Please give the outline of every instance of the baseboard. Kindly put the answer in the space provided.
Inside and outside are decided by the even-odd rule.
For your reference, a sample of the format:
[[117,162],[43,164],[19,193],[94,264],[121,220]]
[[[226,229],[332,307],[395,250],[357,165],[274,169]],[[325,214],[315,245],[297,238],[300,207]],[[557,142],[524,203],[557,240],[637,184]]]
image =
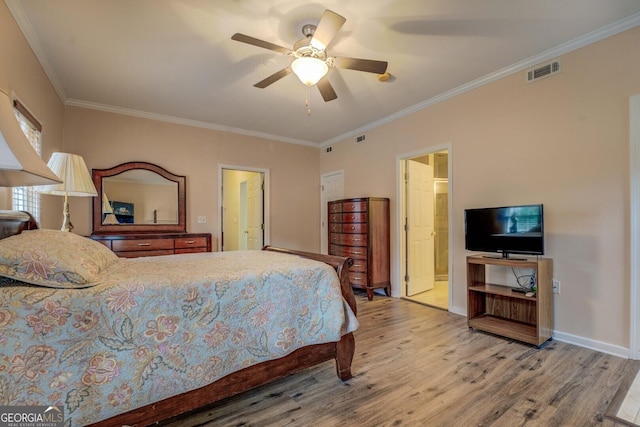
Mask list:
[[467,317],[467,311],[466,307],[462,308],[460,307],[450,306],[448,310],[450,312],[454,314],[460,315],[466,317]]
[[[627,359],[631,358],[631,353],[629,348],[627,348],[610,344],[559,331],[554,329],[553,334],[553,339],[604,353]],[[466,317],[467,313],[466,307],[462,307],[450,306],[448,310],[449,312]]]
[[630,349],[590,339],[554,330],[553,335],[553,339],[593,350],[627,359],[630,358]]

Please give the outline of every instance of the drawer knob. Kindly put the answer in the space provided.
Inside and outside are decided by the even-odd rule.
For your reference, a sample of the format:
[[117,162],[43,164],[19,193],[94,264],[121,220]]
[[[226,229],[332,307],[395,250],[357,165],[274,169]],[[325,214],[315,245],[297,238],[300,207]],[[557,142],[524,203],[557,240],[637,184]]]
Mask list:
[[355,226],[353,226],[352,225],[351,230],[355,230]]
[[195,240],[189,240],[184,242],[186,243],[184,244],[194,244],[195,242]]
[[137,246],[149,246],[152,244],[148,243],[138,243]]

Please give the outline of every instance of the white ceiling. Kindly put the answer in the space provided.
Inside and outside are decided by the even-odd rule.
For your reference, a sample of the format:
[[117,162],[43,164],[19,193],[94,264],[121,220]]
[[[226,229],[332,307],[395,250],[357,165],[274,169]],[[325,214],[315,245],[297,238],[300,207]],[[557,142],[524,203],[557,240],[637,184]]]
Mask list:
[[[298,143],[321,146],[349,137],[509,73],[522,70],[582,46],[640,24],[640,0],[327,0],[322,3],[296,0],[5,0],[64,103]],[[239,32],[289,48],[302,37],[301,28],[305,23],[316,24],[326,8],[346,17],[346,22],[327,50],[331,55],[388,61],[392,79],[380,83],[375,74],[342,69],[331,69],[328,76],[339,98],[325,103],[315,87],[309,89],[311,116],[304,105],[307,88],[292,74],[261,90],[252,85],[288,65],[292,58],[275,52],[231,40],[232,34]]]

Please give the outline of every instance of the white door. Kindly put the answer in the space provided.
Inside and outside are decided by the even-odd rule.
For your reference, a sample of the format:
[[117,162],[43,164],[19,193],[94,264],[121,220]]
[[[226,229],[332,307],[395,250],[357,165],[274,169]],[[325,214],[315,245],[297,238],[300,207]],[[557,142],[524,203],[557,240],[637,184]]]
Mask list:
[[321,251],[324,255],[328,253],[328,232],[327,228],[328,212],[328,202],[344,198],[344,173],[341,171],[326,174],[321,176]]
[[239,207],[238,218],[239,216],[238,236],[239,250],[248,250],[248,202],[249,204],[248,195],[248,182],[243,180],[240,184],[239,190],[240,194],[239,199]]
[[263,246],[263,175],[260,173],[252,173],[248,180],[247,193],[247,249],[252,250],[260,250]]
[[406,279],[407,297],[432,289],[435,283],[434,228],[434,190],[433,167],[429,165],[411,160],[406,160],[406,208],[407,216],[406,220],[407,264],[406,269],[407,275]]

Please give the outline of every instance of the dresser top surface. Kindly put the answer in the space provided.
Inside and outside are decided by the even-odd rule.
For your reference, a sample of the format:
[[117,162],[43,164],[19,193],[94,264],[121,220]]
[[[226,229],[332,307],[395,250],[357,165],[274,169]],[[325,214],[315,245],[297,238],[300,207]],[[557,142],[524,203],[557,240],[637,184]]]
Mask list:
[[180,238],[211,237],[211,233],[124,233],[122,234],[92,234],[90,237],[94,239],[109,240],[120,240],[143,239],[161,239]]
[[331,201],[328,203],[341,203],[346,202],[365,201],[370,201],[368,200],[375,201],[389,201],[389,198],[377,197],[363,197],[361,198],[349,198]]

